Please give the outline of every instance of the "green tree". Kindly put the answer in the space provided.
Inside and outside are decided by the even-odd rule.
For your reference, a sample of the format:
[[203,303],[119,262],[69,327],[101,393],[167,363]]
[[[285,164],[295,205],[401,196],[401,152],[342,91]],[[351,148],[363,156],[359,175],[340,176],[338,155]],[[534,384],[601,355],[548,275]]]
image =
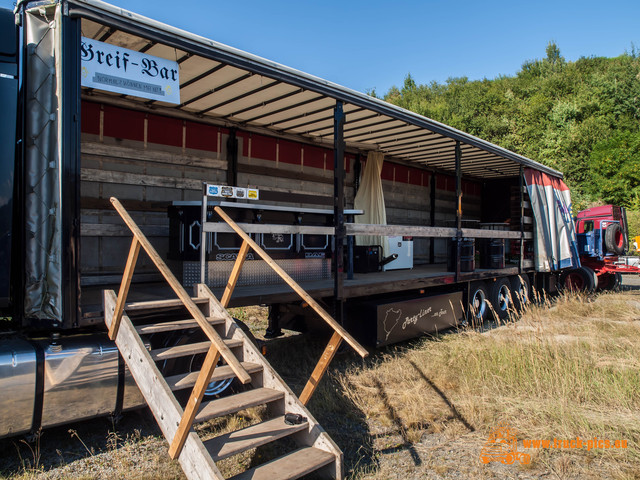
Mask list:
[[[525,61],[515,76],[499,76],[492,80],[471,80],[466,77],[449,78],[446,82],[421,84],[409,74],[405,77],[401,88],[393,87],[384,95],[385,100],[475,135],[562,171],[566,181],[583,204],[614,199],[629,203],[629,197],[615,194],[616,189],[634,190],[637,179],[637,159],[634,140],[640,132],[640,59],[633,44],[630,52],[614,58],[583,57],[575,61],[566,61],[556,43],[552,41],[546,46],[544,58]],[[603,159],[610,157],[609,164]]]
[[590,157],[590,165],[591,177],[588,187],[594,197],[599,197],[605,202],[629,207],[640,195],[640,133],[634,133],[627,131],[617,133],[610,138],[595,145]]

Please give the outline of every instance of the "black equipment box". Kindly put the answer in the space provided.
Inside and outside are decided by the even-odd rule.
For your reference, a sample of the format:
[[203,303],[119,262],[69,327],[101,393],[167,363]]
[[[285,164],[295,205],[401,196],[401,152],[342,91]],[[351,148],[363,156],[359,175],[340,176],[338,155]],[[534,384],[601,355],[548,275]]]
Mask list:
[[379,347],[403,341],[429,333],[439,332],[457,325],[463,320],[464,316],[462,291],[441,294],[415,297],[401,297],[367,301],[352,306],[346,322],[347,329],[363,344]]
[[353,251],[353,257],[354,273],[365,273],[376,272],[380,270],[381,252],[381,246],[354,246]]

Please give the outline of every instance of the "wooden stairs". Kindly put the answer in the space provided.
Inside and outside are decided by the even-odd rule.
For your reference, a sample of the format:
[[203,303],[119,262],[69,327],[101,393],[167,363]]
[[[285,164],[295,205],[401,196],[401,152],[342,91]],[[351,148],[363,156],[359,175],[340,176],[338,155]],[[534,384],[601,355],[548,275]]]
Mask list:
[[[338,325],[333,325],[335,332],[302,394],[303,402],[293,393],[227,311],[226,307],[243,261],[237,261],[222,301],[218,300],[205,284],[197,284],[194,298],[187,294],[117,199],[112,198],[112,202],[134,235],[118,296],[113,290],[104,290],[104,320],[115,343],[170,445],[169,456],[178,459],[188,479],[225,479],[215,462],[278,441],[278,452],[284,451],[283,455],[230,478],[236,480],[261,480],[296,479],[311,473],[324,478],[342,479],[342,453],[305,406],[343,338],[360,353],[366,355],[366,351]],[[177,295],[178,299],[125,303],[140,247],[145,250]],[[246,409],[263,405],[263,421],[235,431],[227,432],[210,439],[201,439],[193,426],[231,415]],[[238,387],[229,395],[204,397],[208,385],[234,378]],[[247,252],[249,248],[260,248],[246,237],[241,252]],[[324,318],[329,315],[322,310],[318,312]]]
[[[243,392],[202,402],[195,417],[194,424],[204,423],[212,419],[234,414],[244,409],[266,404],[267,419],[255,425],[203,441],[191,428],[178,459],[188,479],[224,479],[214,462],[286,437],[291,437],[299,448],[281,457],[237,475],[232,479],[293,479],[318,470],[328,478],[342,478],[342,452],[269,364],[262,354],[205,285],[197,285],[197,296],[193,300],[250,377]],[[152,323],[139,323],[139,315],[167,311],[169,301],[125,303],[116,344],[154,415],[164,435],[170,442],[176,436],[184,411],[174,393],[195,387],[199,372],[187,371],[164,377],[158,364],[170,359],[187,359],[187,363],[196,356],[207,354],[211,341],[200,341],[148,350],[148,335],[182,331],[189,332],[199,325],[194,319],[182,319]],[[104,291],[105,321],[110,327],[117,300],[115,291]],[[228,364],[215,368],[209,382],[222,381],[236,376]],[[299,414],[306,419],[300,424],[288,425],[284,420],[285,413]]]

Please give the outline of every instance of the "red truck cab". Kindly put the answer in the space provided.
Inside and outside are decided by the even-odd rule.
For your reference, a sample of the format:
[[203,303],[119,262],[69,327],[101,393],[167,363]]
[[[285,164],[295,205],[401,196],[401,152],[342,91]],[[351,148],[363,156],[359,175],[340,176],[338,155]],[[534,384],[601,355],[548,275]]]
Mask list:
[[624,207],[610,205],[589,208],[579,212],[576,218],[576,231],[578,235],[578,243],[580,256],[594,257],[603,260],[607,256],[615,256],[624,255],[628,247],[628,240],[626,214]]
[[[564,283],[575,286],[579,289],[592,290],[596,288],[600,290],[616,289],[620,286],[623,273],[640,273],[639,268],[619,264],[618,257],[626,254],[628,247],[628,235],[626,213],[624,207],[608,205],[589,208],[576,214],[575,222],[577,236],[578,250],[582,267],[564,273]],[[593,281],[589,280],[590,275]]]

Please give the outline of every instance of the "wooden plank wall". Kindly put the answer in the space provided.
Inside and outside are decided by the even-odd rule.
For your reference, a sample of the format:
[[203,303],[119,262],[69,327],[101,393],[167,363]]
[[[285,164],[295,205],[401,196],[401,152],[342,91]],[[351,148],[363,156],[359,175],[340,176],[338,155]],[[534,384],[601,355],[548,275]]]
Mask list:
[[[431,215],[430,184],[433,173],[416,168],[385,162],[381,174],[387,212],[387,220],[388,224],[405,225],[431,225]],[[435,226],[455,227],[456,209],[455,176],[437,173],[436,180]],[[480,183],[463,180],[463,218],[470,220],[480,220],[481,210],[481,195],[482,187]],[[429,259],[430,242],[435,241],[435,263],[447,262],[447,239],[437,239],[415,238],[414,243],[414,263],[427,263]]]
[[[240,151],[238,162],[238,186],[246,185],[259,188],[261,192],[260,203],[275,204],[287,204],[315,208],[333,209],[333,181],[334,159],[333,150],[322,146],[309,145],[247,132],[238,132]],[[353,171],[356,156],[348,153],[345,157],[345,200],[348,207],[353,205],[354,192]],[[262,195],[262,191],[270,193],[268,197]]]
[[[81,255],[82,285],[117,282],[123,270],[130,242],[130,235],[108,201],[110,196],[118,197],[160,253],[165,254],[168,249],[168,225],[167,208],[173,200],[201,200],[201,182],[227,184],[227,141],[230,131],[225,128],[127,110],[117,107],[84,101],[82,107],[81,212],[82,232]],[[274,204],[282,203],[313,208],[333,208],[333,153],[331,149],[301,144],[245,132],[238,132],[238,185],[257,187],[261,190],[261,203]],[[146,281],[158,277],[147,256],[141,254],[133,281]],[[347,206],[353,206],[353,166],[356,156],[348,153],[345,158]]]
[[[108,201],[110,196],[118,197],[161,254],[166,254],[168,247],[168,205],[175,200],[201,200],[201,181],[225,184],[227,176],[227,141],[230,131],[225,128],[127,110],[118,107],[83,101],[82,108],[81,212],[82,222],[81,267],[84,285],[117,281],[123,269],[129,246],[129,234]],[[256,187],[261,191],[261,203],[294,205],[315,208],[333,208],[333,150],[322,146],[306,145],[253,133],[238,131],[238,185]],[[389,224],[430,225],[430,172],[416,168],[385,162],[382,175]],[[436,178],[436,226],[446,226],[455,219],[455,177],[438,174]],[[463,212],[466,219],[480,219],[480,184],[464,181],[463,186]],[[347,208],[353,207],[355,154],[345,154],[345,195]],[[141,254],[134,280],[159,278],[147,257]],[[414,245],[416,262],[428,262],[429,239],[416,239]],[[446,240],[436,240],[436,261],[446,261]]]

